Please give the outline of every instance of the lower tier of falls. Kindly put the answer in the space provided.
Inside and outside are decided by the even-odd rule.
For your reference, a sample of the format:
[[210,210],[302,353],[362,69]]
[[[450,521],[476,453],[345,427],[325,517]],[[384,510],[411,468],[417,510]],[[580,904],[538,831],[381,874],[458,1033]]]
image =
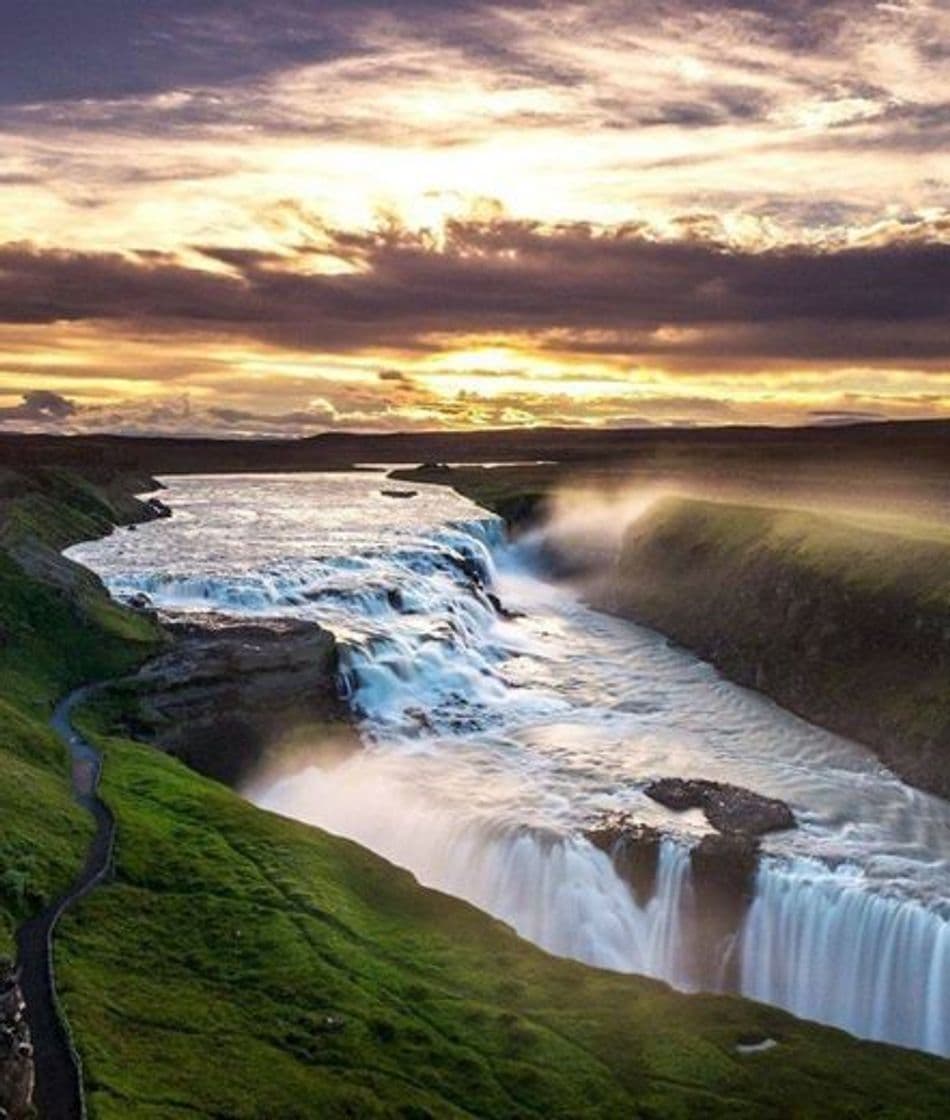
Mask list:
[[634,856],[649,861],[647,890],[633,888],[629,870],[581,836],[567,836],[479,819],[425,805],[394,781],[389,763],[362,755],[329,770],[316,767],[251,791],[252,798],[266,807],[347,836],[410,870],[425,884],[467,900],[511,925],[520,935],[552,953],[613,970],[651,975],[684,990],[733,991],[862,1036],[950,1056],[950,921],[915,901],[886,897],[869,890],[856,866],[833,869],[810,859],[762,858],[747,899],[697,881],[687,845],[664,839],[655,854]]

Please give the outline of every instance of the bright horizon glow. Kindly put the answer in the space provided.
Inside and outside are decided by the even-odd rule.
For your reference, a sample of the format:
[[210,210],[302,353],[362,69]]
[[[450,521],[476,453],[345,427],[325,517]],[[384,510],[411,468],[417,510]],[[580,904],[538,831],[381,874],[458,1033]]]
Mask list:
[[0,425],[9,430],[201,431],[293,435],[340,427],[379,429],[559,423],[773,424],[950,415],[950,347],[945,296],[950,225],[950,146],[945,143],[950,84],[938,47],[950,37],[950,11],[926,0],[875,6],[807,3],[790,15],[748,5],[607,3],[469,3],[454,11],[415,0],[395,14],[382,4],[313,6],[282,0],[264,34],[242,5],[183,0],[172,14],[127,14],[108,26],[74,13],[77,60],[57,69],[13,28],[7,48],[16,63],[0,75]]

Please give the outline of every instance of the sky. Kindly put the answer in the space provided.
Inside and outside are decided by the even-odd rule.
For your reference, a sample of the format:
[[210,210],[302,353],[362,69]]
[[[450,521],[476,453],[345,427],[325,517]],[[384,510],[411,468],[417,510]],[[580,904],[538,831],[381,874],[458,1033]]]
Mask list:
[[468,0],[33,0],[0,1],[0,430],[298,436],[333,429],[375,431],[553,424],[616,426],[839,423],[865,419],[950,417],[950,0],[717,0],[605,0],[595,4]]

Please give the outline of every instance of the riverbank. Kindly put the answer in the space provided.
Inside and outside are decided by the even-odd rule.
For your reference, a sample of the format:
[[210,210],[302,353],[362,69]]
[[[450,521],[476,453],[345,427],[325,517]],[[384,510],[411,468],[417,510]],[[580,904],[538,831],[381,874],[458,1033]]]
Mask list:
[[[590,573],[593,603],[658,631],[709,662],[731,680],[761,692],[805,719],[870,747],[900,778],[926,791],[950,798],[950,534],[938,519],[940,503],[903,508],[882,497],[877,506],[867,496],[846,506],[831,485],[801,495],[829,506],[825,512],[767,501],[767,486],[757,500],[730,501],[668,496],[631,524],[609,565]],[[431,468],[392,472],[401,479],[447,485],[503,517],[515,534],[543,528],[554,507],[556,493],[575,487],[602,488],[607,510],[611,493],[629,493],[631,478],[614,466],[578,471],[552,465],[497,468]],[[547,544],[553,567],[577,574],[576,556],[558,556],[556,544]],[[623,503],[618,501],[616,518],[624,519]],[[647,490],[654,479],[636,481]]]
[[915,520],[852,518],[778,508],[667,498],[659,502],[627,529],[616,568],[608,582],[603,602],[612,610],[653,627],[715,665],[730,679],[754,688],[806,719],[870,746],[888,767],[911,784],[950,798],[950,535],[942,527]]
[[[790,1100],[802,1117],[864,1115],[880,1101],[881,1116],[940,1116],[950,1084],[947,1062],[864,1042],[743,1000],[679,995],[655,982],[595,970],[546,956],[476,909],[420,886],[406,873],[346,841],[255,809],[222,784],[202,778],[173,757],[128,738],[135,707],[125,691],[99,698],[79,716],[80,729],[105,757],[101,794],[118,821],[115,879],[90,895],[62,925],[56,951],[61,995],[87,1071],[90,1113],[99,1118],[198,1116],[292,1117],[375,1116],[613,1117],[617,1115],[767,1117],[787,1116]],[[26,721],[19,750],[40,756],[46,787],[23,786],[22,817],[33,829],[23,844],[28,890],[12,919],[22,921],[41,901],[52,877],[36,875],[47,852],[59,853],[54,870],[69,882],[88,839],[88,827],[69,799],[62,750],[44,726],[55,698],[85,676],[120,677],[162,644],[150,616],[103,604],[81,579],[75,597],[12,561],[3,607],[17,594],[39,604],[6,640],[8,703]],[[771,1050],[754,1050],[764,1038],[778,1042]],[[41,789],[57,790],[49,808]]]

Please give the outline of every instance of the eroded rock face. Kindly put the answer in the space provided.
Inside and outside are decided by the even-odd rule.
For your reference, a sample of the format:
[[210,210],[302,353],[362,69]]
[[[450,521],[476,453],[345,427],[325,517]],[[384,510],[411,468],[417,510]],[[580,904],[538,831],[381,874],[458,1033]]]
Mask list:
[[692,958],[696,979],[701,986],[715,989],[738,990],[738,961],[736,937],[754,895],[759,853],[758,840],[742,832],[706,835],[690,852],[691,875],[694,907]]
[[212,614],[168,625],[175,640],[173,648],[147,664],[135,678],[144,724],[133,728],[199,771],[230,785],[237,785],[261,762],[271,746],[295,726],[332,723],[346,729],[348,714],[335,686],[338,658],[334,636],[315,623],[283,618],[249,622]]
[[766,833],[796,827],[794,814],[786,803],[727,783],[699,779],[665,778],[650,783],[643,791],[655,801],[676,812],[699,808],[718,833],[706,835],[690,850],[691,908],[688,926],[690,933],[690,954],[694,983],[703,988],[736,990],[738,982],[737,935],[754,895],[759,856],[759,838]]
[[609,855],[619,876],[630,886],[637,904],[642,907],[652,898],[655,892],[661,840],[661,835],[655,828],[635,821],[623,814],[606,816],[583,834],[593,845]]
[[33,1051],[29,1029],[24,1016],[25,1006],[19,986],[19,976],[12,962],[0,957],[0,1115],[8,1120],[23,1120],[34,1115],[32,1104],[34,1077]]
[[730,834],[710,834],[703,837],[689,854],[693,874],[694,890],[699,898],[712,902],[722,900],[731,908],[740,906],[744,908],[753,898],[759,850],[757,841],[748,835],[734,833]]
[[664,778],[650,783],[643,791],[652,799],[674,811],[683,811],[694,808],[702,809],[709,823],[722,833],[739,833],[755,836],[796,827],[796,820],[790,807],[782,800],[766,797],[744,788],[708,780]]

